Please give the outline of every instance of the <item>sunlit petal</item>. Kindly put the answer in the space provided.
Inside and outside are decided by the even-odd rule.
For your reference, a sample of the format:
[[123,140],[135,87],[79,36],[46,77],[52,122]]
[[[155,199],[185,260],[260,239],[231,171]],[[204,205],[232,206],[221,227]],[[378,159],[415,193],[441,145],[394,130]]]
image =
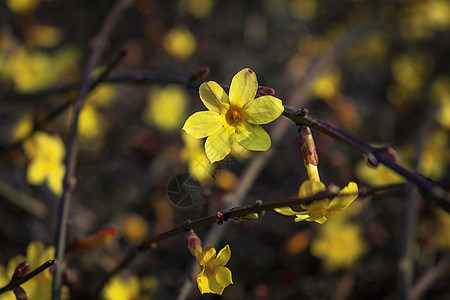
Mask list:
[[244,111],[246,119],[249,123],[256,124],[266,124],[273,121],[279,117],[284,110],[284,106],[282,105],[282,101],[272,96],[263,96],[250,101],[244,106]]
[[229,260],[231,256],[231,250],[229,246],[230,245],[226,245],[218,254],[216,258],[215,258],[213,262],[216,266],[221,267],[223,267]]
[[245,148],[249,150],[258,151],[264,151],[268,150],[271,145],[270,137],[267,133],[261,126],[243,122],[236,129],[236,139],[239,144]]
[[295,211],[290,207],[281,207],[279,208],[275,208],[274,210],[278,213],[288,216],[294,216],[299,214],[301,212],[297,212]]
[[187,133],[196,138],[203,138],[211,135],[219,131],[223,125],[223,117],[215,112],[207,111],[200,111],[190,116],[186,121],[183,128]]
[[349,182],[349,184],[339,192],[338,196],[335,197],[331,202],[329,206],[329,210],[331,211],[336,210],[342,210],[348,207],[358,196],[358,187],[356,183],[354,182]]
[[219,131],[212,135],[208,137],[205,143],[205,151],[208,158],[211,163],[222,160],[231,152],[231,148],[233,143],[235,139],[235,131],[234,127],[228,125],[223,127]]
[[216,255],[216,251],[215,248],[211,247],[208,247],[204,249],[198,259],[198,263],[202,266],[205,265],[213,259],[214,259]]
[[248,102],[255,98],[258,86],[256,75],[251,69],[245,68],[239,72],[233,77],[230,88],[229,96],[231,104],[239,107],[243,107]]
[[217,83],[213,81],[211,81],[201,84],[199,90],[200,98],[204,104],[210,111],[215,112],[219,114],[224,110],[228,109],[230,100],[228,96],[221,86]]
[[232,274],[230,270],[228,268],[224,267],[218,267],[217,269],[215,278],[216,280],[222,288],[222,289],[220,292],[221,295],[222,293],[224,288],[229,285],[232,284],[233,284],[232,278]]

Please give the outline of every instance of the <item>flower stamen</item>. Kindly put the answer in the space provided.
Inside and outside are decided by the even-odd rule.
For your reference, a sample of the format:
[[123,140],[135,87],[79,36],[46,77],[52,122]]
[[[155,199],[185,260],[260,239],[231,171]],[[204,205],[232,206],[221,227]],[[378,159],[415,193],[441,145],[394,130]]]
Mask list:
[[235,126],[237,125],[242,121],[242,117],[241,113],[238,109],[234,108],[230,108],[226,114],[226,120],[229,125]]

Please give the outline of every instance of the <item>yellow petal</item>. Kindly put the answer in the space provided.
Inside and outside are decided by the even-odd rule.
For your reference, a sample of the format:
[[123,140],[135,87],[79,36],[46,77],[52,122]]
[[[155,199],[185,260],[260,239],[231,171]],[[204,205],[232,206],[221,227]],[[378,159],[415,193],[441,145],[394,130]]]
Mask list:
[[258,86],[256,75],[251,69],[245,68],[239,72],[233,77],[230,88],[229,95],[230,100],[230,104],[236,105],[238,107],[243,107],[246,103],[255,98]]
[[34,185],[38,185],[43,184],[44,181],[46,176],[46,167],[42,160],[36,159],[32,161],[31,161],[27,169],[26,179],[28,183]]
[[233,284],[232,278],[232,274],[230,270],[228,268],[224,267],[218,267],[216,271],[215,278],[219,285],[220,285],[221,289],[219,294],[222,294],[224,288],[229,285],[232,284]]
[[242,122],[236,129],[236,139],[239,144],[245,148],[249,150],[258,151],[264,151],[268,150],[271,145],[271,141],[269,136],[265,130],[261,126],[252,124],[246,122]]
[[244,107],[244,111],[246,119],[249,123],[256,124],[266,124],[273,121],[279,117],[284,110],[284,106],[282,105],[282,101],[272,96],[267,95],[260,97],[248,102]]
[[231,256],[231,250],[229,246],[230,245],[226,245],[219,253],[215,259],[213,260],[213,264],[219,267],[222,267],[226,265],[226,264],[229,260]]
[[185,123],[182,129],[192,136],[196,138],[203,138],[211,135],[219,131],[219,130],[223,125],[223,116],[213,112],[209,111],[201,111],[196,113],[195,113],[188,118]]
[[216,255],[216,251],[215,248],[211,247],[206,247],[202,252],[198,259],[198,261],[199,265],[203,266],[205,265],[213,259],[214,259]]
[[300,213],[295,211],[290,207],[282,207],[278,208],[273,209],[278,213],[288,216],[294,216],[299,214]]
[[47,184],[49,188],[53,191],[55,195],[59,196],[62,194],[63,188],[63,180],[65,171],[65,167],[62,163],[52,167],[52,171],[48,174],[47,180]]
[[197,284],[201,293],[202,294],[207,293],[211,293],[210,284],[209,278],[208,278],[205,273],[206,268],[202,268],[202,269],[198,275],[197,276]]
[[228,125],[223,127],[219,131],[212,135],[208,137],[205,143],[205,151],[208,158],[211,163],[224,159],[231,151],[231,147],[235,139],[235,131],[234,127]]
[[200,98],[205,106],[207,107],[209,111],[215,112],[219,114],[224,110],[227,110],[229,107],[229,97],[220,85],[213,81],[211,81],[201,84],[199,90]]
[[349,182],[349,184],[339,192],[338,196],[335,197],[331,202],[329,206],[329,210],[331,211],[338,210],[342,210],[348,207],[354,200],[358,198],[358,187],[356,183],[354,182]]
[[304,212],[301,214],[297,214],[295,219],[293,220],[296,222],[298,222],[306,220],[311,217],[306,213],[308,212]]
[[310,221],[314,221],[320,224],[322,224],[328,219],[324,216],[323,216],[319,218],[318,217],[316,218],[309,218],[306,220]]
[[306,180],[306,181],[302,183],[299,189],[299,193],[298,194],[300,198],[302,198],[314,195],[322,191],[326,190],[326,189],[325,185],[321,182],[314,181],[310,180]]

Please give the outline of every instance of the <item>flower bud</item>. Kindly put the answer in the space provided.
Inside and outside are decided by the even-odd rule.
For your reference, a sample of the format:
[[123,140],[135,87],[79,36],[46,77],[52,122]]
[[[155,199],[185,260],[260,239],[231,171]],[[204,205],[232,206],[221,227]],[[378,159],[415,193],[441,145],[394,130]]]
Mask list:
[[190,251],[192,255],[196,257],[196,258],[201,254],[202,250],[202,243],[200,239],[192,229],[190,230],[185,232],[184,236],[184,240],[186,245]]
[[196,81],[200,80],[204,78],[209,75],[210,71],[210,68],[208,66],[204,66],[199,68],[198,68],[196,72],[195,73],[191,75],[190,79]]
[[15,295],[17,300],[29,300],[29,299],[25,291],[21,286],[13,288],[13,291]]
[[306,126],[298,125],[298,136],[300,144],[302,155],[306,169],[307,169],[309,179],[320,182],[320,179],[317,166],[319,162],[317,153],[313,137],[310,128]]
[[28,262],[25,261],[21,263],[16,267],[14,272],[12,276],[12,281],[15,281],[21,278],[26,274],[27,274],[30,269],[30,266]]
[[265,86],[259,86],[257,90],[257,94],[262,96],[267,95],[273,95],[275,94],[275,90],[272,88]]

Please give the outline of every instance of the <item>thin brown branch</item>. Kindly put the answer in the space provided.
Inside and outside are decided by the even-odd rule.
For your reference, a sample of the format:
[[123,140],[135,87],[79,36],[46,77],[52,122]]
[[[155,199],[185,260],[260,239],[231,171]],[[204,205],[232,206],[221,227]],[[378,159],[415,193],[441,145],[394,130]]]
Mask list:
[[1,288],[0,289],[0,294],[13,289],[13,288],[18,287],[22,284],[36,276],[51,266],[55,264],[55,260],[48,260],[40,266],[22,277],[16,280],[11,280],[5,287]]
[[[262,204],[258,204],[254,206],[234,209],[222,213],[223,215],[219,221],[218,216],[214,215],[188,222],[182,225],[157,235],[150,237],[139,245],[129,250],[122,260],[105,278],[99,288],[96,295],[98,296],[101,291],[101,289],[107,281],[130,263],[138,255],[143,252],[150,250],[153,244],[177,235],[189,230],[208,226],[215,223],[219,224],[224,221],[254,213],[260,214],[259,213],[277,208],[289,206],[297,206],[301,204],[307,204],[317,200],[336,197],[338,193],[324,191],[311,196],[302,198],[296,197],[292,197],[278,201],[274,201],[270,203]],[[397,193],[404,190],[404,184],[392,184],[363,190],[358,193],[358,197],[365,197],[373,195]],[[344,196],[355,195],[353,194],[340,194]]]
[[286,106],[283,115],[298,124],[305,125],[336,139],[367,155],[369,164],[376,166],[380,163],[386,166],[417,186],[428,199],[432,199],[438,205],[450,213],[450,195],[443,188],[432,181],[426,178],[419,173],[410,171],[404,167],[396,163],[392,148],[388,146],[380,147],[373,147],[364,141],[330,125],[323,121],[310,116],[303,110],[298,112]]

